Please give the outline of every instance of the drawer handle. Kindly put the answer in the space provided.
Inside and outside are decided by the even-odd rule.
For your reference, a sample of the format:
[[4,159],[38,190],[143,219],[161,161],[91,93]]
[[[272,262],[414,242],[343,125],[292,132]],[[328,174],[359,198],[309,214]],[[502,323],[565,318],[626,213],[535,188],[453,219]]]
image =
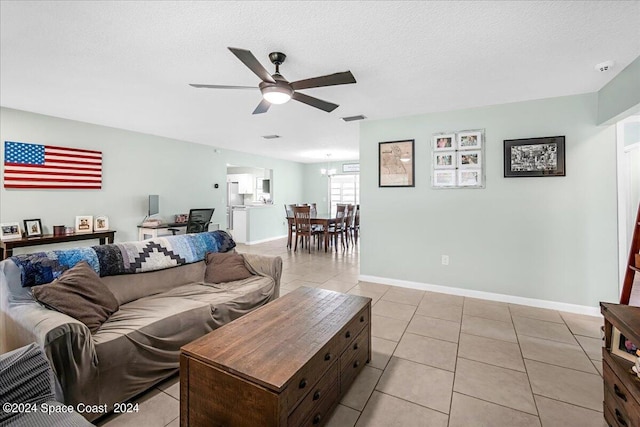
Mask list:
[[313,398],[314,401],[319,399],[321,395],[320,390],[318,390],[314,393]]
[[360,363],[357,359],[353,364],[353,368],[357,368],[360,364]]
[[356,342],[353,346],[353,349],[356,350],[359,348],[358,342],[357,344]]
[[306,387],[307,385],[307,381],[306,379],[302,379],[299,384],[299,388],[302,389]]
[[617,396],[624,401],[627,402],[627,400],[626,396],[620,389],[617,384],[614,384],[614,392],[616,395]]
[[617,408],[615,411],[616,418],[617,420],[622,426],[627,427],[628,424],[622,416],[622,415]]
[[321,416],[320,414],[316,414],[313,419],[313,424],[315,425],[319,424],[321,420]]
[[363,316],[360,317],[360,322],[364,322],[365,321],[365,317]]
[[347,331],[345,335],[346,338],[350,338],[351,336],[351,335],[350,331]]
[[331,360],[331,353],[327,353],[326,355],[325,353],[324,360],[327,361]]

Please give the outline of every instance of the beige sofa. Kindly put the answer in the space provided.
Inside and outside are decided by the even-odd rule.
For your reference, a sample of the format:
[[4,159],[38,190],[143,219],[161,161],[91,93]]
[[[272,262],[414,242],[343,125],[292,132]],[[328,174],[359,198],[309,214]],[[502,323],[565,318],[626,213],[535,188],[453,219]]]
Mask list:
[[113,409],[113,404],[127,400],[176,372],[179,366],[180,347],[209,332],[278,297],[282,264],[282,258],[243,254],[246,266],[254,275],[244,280],[213,285],[204,283],[205,261],[200,261],[155,271],[101,277],[119,302],[120,308],[92,335],[86,325],[62,313],[46,308],[33,299],[29,287],[23,287],[20,268],[10,259],[0,262],[0,308],[4,317],[8,351],[34,341],[42,348],[49,359],[60,384],[66,405],[102,405],[97,408],[97,413],[84,413],[87,419],[92,420]]

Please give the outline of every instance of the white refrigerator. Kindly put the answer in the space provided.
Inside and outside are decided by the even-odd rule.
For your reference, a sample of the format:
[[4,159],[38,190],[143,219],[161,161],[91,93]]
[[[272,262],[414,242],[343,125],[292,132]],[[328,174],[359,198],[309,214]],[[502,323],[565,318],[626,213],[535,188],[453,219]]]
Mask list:
[[239,186],[238,182],[228,182],[227,185],[227,210],[226,214],[227,218],[227,229],[233,230],[233,222],[232,207],[235,206],[244,205],[244,197],[239,192]]

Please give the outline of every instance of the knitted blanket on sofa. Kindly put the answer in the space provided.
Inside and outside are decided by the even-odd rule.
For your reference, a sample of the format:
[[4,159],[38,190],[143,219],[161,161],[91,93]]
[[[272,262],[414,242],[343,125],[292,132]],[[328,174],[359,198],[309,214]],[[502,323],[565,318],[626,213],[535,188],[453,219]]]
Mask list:
[[66,270],[84,259],[101,277],[113,275],[126,274],[159,270],[203,260],[207,252],[226,252],[234,248],[236,244],[228,233],[219,231],[162,237],[150,240],[110,244],[64,250],[57,250],[12,256],[11,258],[21,270],[22,287],[27,287],[49,283],[58,277]]

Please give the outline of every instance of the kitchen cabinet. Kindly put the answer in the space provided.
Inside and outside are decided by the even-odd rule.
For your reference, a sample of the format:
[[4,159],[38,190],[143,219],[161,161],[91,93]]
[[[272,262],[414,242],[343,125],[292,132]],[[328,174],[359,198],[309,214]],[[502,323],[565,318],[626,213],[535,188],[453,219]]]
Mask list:
[[244,207],[232,207],[233,223],[233,230],[231,230],[232,235],[234,240],[238,243],[247,243],[249,234],[249,220],[248,216],[249,214],[248,210]]
[[248,174],[227,174],[227,182],[238,182],[238,192],[241,194],[253,194],[255,190],[255,180],[254,175]]

